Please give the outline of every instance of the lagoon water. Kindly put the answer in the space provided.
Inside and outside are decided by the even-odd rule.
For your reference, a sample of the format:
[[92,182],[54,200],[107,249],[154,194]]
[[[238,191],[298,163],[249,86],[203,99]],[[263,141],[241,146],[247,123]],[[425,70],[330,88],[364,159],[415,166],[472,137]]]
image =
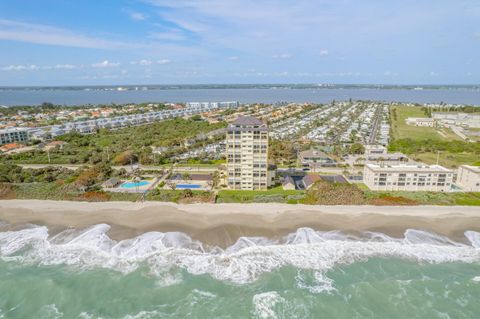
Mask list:
[[136,90],[132,89],[124,91],[97,89],[47,89],[12,89],[4,88],[0,89],[0,105],[10,106],[15,105],[38,105],[44,102],[66,105],[125,103],[160,102],[218,101],[238,101],[242,103],[254,103],[299,102],[327,103],[333,100],[349,100],[347,99],[390,101],[420,103],[437,103],[441,102],[459,104],[480,105],[480,88],[444,88],[415,90],[406,88],[391,88],[387,89],[367,87],[363,88],[295,88],[283,87],[279,88],[271,87],[269,88],[153,88],[146,90]]
[[101,224],[82,230],[67,230],[51,237],[46,227],[32,226],[17,230],[0,232],[0,318],[453,318],[479,318],[480,311],[480,232],[466,232],[462,243],[452,241],[447,238],[418,230],[407,230],[402,238],[392,238],[380,233],[346,234],[338,231],[320,232],[304,227],[281,239],[275,240],[264,238],[241,238],[229,248],[207,247],[181,233],[147,233],[128,240],[115,241],[106,236],[109,225]]

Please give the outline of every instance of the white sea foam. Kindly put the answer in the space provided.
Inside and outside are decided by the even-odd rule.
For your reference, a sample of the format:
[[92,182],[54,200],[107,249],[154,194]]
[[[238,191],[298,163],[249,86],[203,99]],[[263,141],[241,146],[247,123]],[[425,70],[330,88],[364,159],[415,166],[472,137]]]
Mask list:
[[465,235],[470,242],[472,246],[476,248],[480,248],[480,234],[479,232],[471,231],[467,231],[466,230]]
[[286,302],[277,292],[273,291],[254,295],[252,301],[254,306],[253,313],[253,317],[260,319],[274,319],[278,318],[275,307],[279,304]]
[[125,315],[127,316],[122,317],[122,319],[142,319],[159,318],[161,314],[157,311],[140,311],[139,313],[135,314]]
[[55,304],[50,304],[42,307],[41,308],[38,313],[37,312],[36,318],[43,319],[56,319],[63,318],[63,313],[59,311]]
[[[110,227],[104,223],[82,230],[69,229],[49,238],[47,227],[38,226],[16,231],[0,232],[0,256],[3,260],[42,265],[68,265],[81,269],[90,269],[96,267],[108,268],[127,273],[136,269],[141,265],[148,265],[152,274],[158,277],[159,285],[175,284],[179,277],[173,277],[169,270],[173,267],[180,267],[193,274],[208,274],[217,279],[240,283],[255,281],[263,273],[270,272],[283,266],[291,266],[301,269],[315,270],[323,276],[325,272],[340,264],[346,264],[374,257],[394,257],[427,263],[462,262],[480,262],[480,233],[469,231],[464,234],[470,240],[471,245],[454,242],[445,237],[419,230],[406,230],[404,238],[392,238],[383,234],[370,232],[354,236],[337,231],[322,232],[303,227],[279,240],[255,237],[251,238],[242,237],[233,245],[224,250],[219,248],[204,248],[200,242],[193,240],[185,234],[176,232],[167,233],[151,232],[127,240],[117,241],[110,239],[106,234]],[[328,287],[328,279],[319,279],[315,289],[331,291]]]
[[334,286],[334,283],[332,279],[327,277],[323,271],[315,271],[313,274],[313,278],[309,278],[310,276],[303,271],[299,270],[296,276],[296,281],[298,288],[307,290],[312,293],[316,294],[323,293],[332,293],[337,290]]

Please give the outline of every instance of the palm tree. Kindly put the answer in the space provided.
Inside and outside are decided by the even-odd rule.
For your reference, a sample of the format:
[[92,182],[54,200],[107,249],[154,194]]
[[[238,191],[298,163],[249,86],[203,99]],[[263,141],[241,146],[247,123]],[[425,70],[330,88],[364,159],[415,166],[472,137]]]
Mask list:
[[215,171],[212,176],[212,183],[213,187],[217,187],[220,181],[220,173],[217,171]]

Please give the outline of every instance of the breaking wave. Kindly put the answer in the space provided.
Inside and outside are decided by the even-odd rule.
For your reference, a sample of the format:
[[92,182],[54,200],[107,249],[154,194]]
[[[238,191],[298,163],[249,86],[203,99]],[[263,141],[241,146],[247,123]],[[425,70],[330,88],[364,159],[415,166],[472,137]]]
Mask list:
[[[262,273],[270,272],[284,266],[292,266],[302,270],[315,270],[314,286],[308,283],[300,272],[297,279],[299,287],[314,292],[329,292],[335,289],[325,272],[337,265],[348,264],[374,257],[395,257],[425,263],[463,262],[468,263],[480,262],[480,233],[472,231],[464,232],[469,244],[455,242],[446,237],[424,231],[410,229],[405,232],[403,238],[393,238],[381,233],[365,232],[357,236],[337,231],[316,231],[309,228],[302,228],[278,240],[272,240],[261,237],[240,237],[235,244],[225,249],[206,246],[183,233],[175,232],[149,232],[130,239],[115,241],[108,237],[109,225],[100,224],[81,230],[69,229],[49,237],[48,228],[43,226],[33,226],[21,230],[0,232],[0,258],[5,261],[42,265],[68,265],[80,270],[84,270],[99,267],[129,273],[146,264],[151,273],[161,278],[157,284],[167,286],[182,280],[180,276],[171,274],[170,270],[174,267],[179,267],[194,275],[207,274],[214,278],[240,284],[255,281]],[[274,299],[261,297],[263,301],[257,300],[260,309]]]

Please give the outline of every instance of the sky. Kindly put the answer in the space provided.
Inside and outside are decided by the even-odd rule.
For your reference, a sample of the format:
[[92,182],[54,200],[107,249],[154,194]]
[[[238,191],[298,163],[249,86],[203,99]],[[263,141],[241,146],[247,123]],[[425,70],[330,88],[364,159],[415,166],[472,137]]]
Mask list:
[[31,86],[133,84],[313,83],[384,84],[480,84],[480,0],[100,0],[0,0],[0,86]]

